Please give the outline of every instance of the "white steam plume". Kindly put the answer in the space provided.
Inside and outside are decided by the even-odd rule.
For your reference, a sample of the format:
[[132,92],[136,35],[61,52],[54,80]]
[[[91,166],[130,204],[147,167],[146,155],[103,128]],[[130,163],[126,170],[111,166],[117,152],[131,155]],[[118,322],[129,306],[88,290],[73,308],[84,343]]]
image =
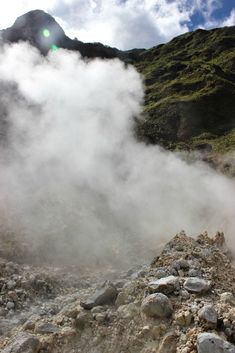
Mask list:
[[1,112],[8,122],[7,142],[1,146],[0,204],[2,223],[19,236],[23,235],[36,246],[43,248],[49,257],[82,262],[93,259],[114,260],[121,261],[120,254],[127,256],[129,249],[137,257],[141,256],[141,251],[155,248],[158,244],[182,229],[194,235],[205,230],[213,233],[219,230],[225,231],[229,242],[232,246],[235,226],[235,183],[201,163],[189,165],[174,154],[166,152],[156,146],[147,146],[136,141],[133,135],[134,117],[140,116],[143,97],[143,89],[140,75],[131,67],[126,68],[119,60],[107,61],[97,60],[85,62],[76,54],[61,50],[45,58],[26,44],[16,44],[4,48],[0,54],[1,100]]

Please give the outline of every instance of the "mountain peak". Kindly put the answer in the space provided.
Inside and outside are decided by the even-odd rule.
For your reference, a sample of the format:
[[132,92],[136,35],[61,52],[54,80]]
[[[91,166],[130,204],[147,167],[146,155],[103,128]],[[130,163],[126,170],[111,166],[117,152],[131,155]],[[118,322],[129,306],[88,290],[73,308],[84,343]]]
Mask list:
[[3,31],[3,40],[11,42],[16,42],[20,40],[26,40],[35,46],[39,48],[41,52],[46,53],[53,45],[58,46],[65,39],[65,34],[63,30],[59,24],[55,20],[52,16],[45,12],[41,10],[33,10],[17,18],[12,27],[9,28]]

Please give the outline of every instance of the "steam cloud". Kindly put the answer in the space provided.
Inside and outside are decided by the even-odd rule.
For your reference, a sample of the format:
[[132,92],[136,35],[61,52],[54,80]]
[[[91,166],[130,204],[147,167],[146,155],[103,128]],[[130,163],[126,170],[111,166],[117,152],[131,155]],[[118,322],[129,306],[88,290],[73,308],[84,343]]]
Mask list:
[[158,245],[183,228],[193,236],[205,230],[213,233],[220,229],[226,232],[228,242],[232,245],[235,226],[235,182],[213,171],[202,163],[187,164],[176,155],[165,151],[156,146],[148,146],[135,140],[133,133],[134,118],[141,115],[143,96],[143,88],[140,76],[132,67],[126,68],[119,60],[107,61],[97,60],[86,62],[76,54],[60,50],[46,58],[25,43],[4,47],[0,53],[1,101],[1,131],[7,125],[7,135],[2,139],[1,150],[0,200],[1,226],[30,241],[34,247],[42,249],[48,257],[83,262],[96,260],[119,261],[131,252],[138,258],[145,250],[155,249]]

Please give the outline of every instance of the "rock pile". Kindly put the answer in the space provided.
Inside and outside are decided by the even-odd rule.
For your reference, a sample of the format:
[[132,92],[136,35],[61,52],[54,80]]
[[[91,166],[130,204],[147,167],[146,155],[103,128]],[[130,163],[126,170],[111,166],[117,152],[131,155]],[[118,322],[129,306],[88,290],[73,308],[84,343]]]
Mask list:
[[[45,313],[34,313],[23,323],[19,323],[10,331],[2,335],[0,346],[3,353],[40,353],[44,352],[61,353],[158,353],[235,353],[235,285],[234,281],[235,271],[227,254],[223,241],[223,235],[219,233],[215,238],[211,238],[206,234],[201,235],[196,239],[190,238],[182,231],[170,241],[164,248],[161,254],[155,258],[151,265],[142,268],[135,272],[131,271],[116,274],[101,285],[99,276],[90,286],[84,285],[63,295],[57,293],[56,297],[46,301],[43,305],[48,308],[57,307]],[[1,293],[6,308],[5,294],[16,290],[19,286],[13,271]],[[24,277],[24,272],[18,269],[19,275]],[[10,311],[15,309],[5,308]]]

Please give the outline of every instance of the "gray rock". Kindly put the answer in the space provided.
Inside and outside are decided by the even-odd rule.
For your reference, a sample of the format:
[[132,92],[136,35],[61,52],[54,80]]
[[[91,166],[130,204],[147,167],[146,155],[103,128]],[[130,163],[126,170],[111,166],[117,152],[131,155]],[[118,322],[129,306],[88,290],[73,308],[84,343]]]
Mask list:
[[117,312],[120,317],[125,319],[128,318],[136,317],[139,313],[139,308],[133,303],[131,303],[126,305],[122,305],[118,308]]
[[188,270],[190,267],[190,266],[188,261],[184,259],[180,259],[175,261],[174,262],[172,265],[173,268],[177,270],[181,270],[180,269],[184,270]]
[[148,285],[149,290],[152,292],[160,292],[165,294],[169,294],[173,292],[178,289],[179,289],[179,278],[174,276],[169,276],[153,281],[151,281]]
[[16,282],[12,280],[9,280],[7,283],[7,288],[10,290],[16,287]]
[[225,292],[221,294],[220,297],[221,302],[222,302],[235,306],[235,299],[234,295],[230,292]]
[[198,269],[190,269],[188,273],[188,276],[191,277],[201,277],[202,275],[201,271]]
[[178,337],[177,333],[173,331],[174,332],[170,332],[165,335],[164,338],[163,338],[158,350],[158,353],[176,353],[177,351],[177,345]]
[[217,335],[212,333],[202,333],[198,335],[197,340],[197,347],[198,353],[235,353],[235,346],[224,340]]
[[101,305],[114,303],[118,293],[116,288],[111,282],[107,281],[103,285],[100,289],[96,290],[96,292],[90,297],[85,301],[80,303],[81,306],[85,309],[89,310],[96,306]]
[[171,303],[167,296],[161,293],[155,293],[148,296],[142,301],[141,308],[142,312],[151,317],[157,317],[161,318],[165,317],[169,317],[171,316],[173,312],[173,308]]
[[40,346],[40,342],[37,337],[27,333],[19,333],[15,338],[13,342],[6,348],[1,352],[4,353],[37,353],[39,350]]
[[60,327],[57,326],[57,325],[50,323],[44,323],[37,325],[35,328],[34,332],[40,334],[51,334],[60,332]]
[[15,308],[15,306],[14,302],[7,302],[6,307],[8,310],[11,310]]
[[210,282],[205,280],[201,278],[195,277],[188,277],[184,284],[184,288],[188,291],[192,293],[198,293],[198,294],[206,292],[210,289]]
[[217,323],[218,318],[217,313],[213,306],[211,305],[205,305],[204,307],[199,310],[198,315],[200,319],[204,321],[211,327],[215,327]]
[[87,326],[89,326],[92,319],[90,312],[84,311],[83,311],[78,314],[76,319],[74,321],[74,325],[77,329],[82,330]]
[[169,271],[165,268],[164,267],[162,268],[158,268],[154,271],[152,271],[154,276],[155,277],[159,279],[162,278],[167,277],[169,275]]

